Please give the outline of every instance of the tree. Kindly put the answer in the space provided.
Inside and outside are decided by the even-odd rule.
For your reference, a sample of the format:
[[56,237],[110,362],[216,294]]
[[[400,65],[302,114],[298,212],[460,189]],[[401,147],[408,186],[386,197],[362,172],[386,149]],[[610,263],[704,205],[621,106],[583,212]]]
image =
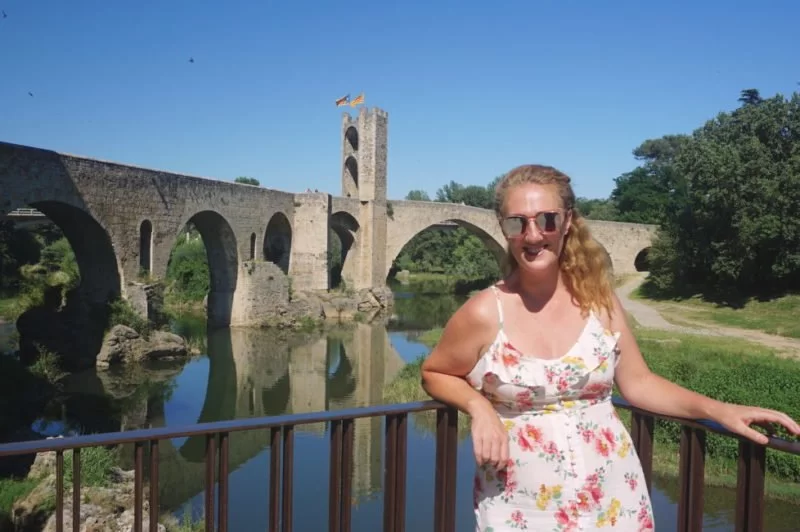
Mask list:
[[429,195],[423,190],[414,189],[408,192],[405,198],[406,200],[417,201],[431,201]]
[[788,100],[779,95],[769,99],[759,99],[756,106],[749,99],[731,113],[722,113],[695,131],[674,159],[672,168],[683,184],[683,188],[672,195],[676,198],[666,210],[662,228],[664,236],[651,252],[651,277],[663,288],[692,287],[714,297],[738,297],[748,295],[764,295],[800,289],[800,218],[793,215],[800,201],[800,94],[796,93]]
[[251,185],[256,186],[260,186],[260,183],[258,179],[252,177],[242,176],[238,176],[240,177],[236,177],[234,181],[235,183]]
[[738,100],[740,102],[744,105],[756,105],[762,102],[763,100],[760,96],[758,89],[750,88],[752,89],[745,89],[741,91],[741,95]]

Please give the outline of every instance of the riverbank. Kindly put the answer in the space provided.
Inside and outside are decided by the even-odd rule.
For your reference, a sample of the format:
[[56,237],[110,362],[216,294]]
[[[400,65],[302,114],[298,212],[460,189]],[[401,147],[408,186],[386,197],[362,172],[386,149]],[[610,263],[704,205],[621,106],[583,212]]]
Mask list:
[[[800,365],[794,361],[781,358],[772,349],[733,338],[706,337],[638,328],[634,332],[646,360],[653,371],[685,387],[721,400],[782,410],[796,419],[800,418],[800,399],[794,391],[800,378]],[[735,488],[736,482],[738,445],[736,440],[710,433],[707,442],[706,485]],[[795,502],[800,495],[800,458],[769,449],[767,456],[768,475],[766,485],[768,497]],[[678,477],[680,429],[678,424],[658,421],[656,425],[653,464],[654,473],[669,478]],[[420,386],[421,359],[406,366],[398,378],[386,387],[383,395],[388,402],[403,402],[429,399]],[[441,334],[441,328],[420,335],[418,340],[430,346],[435,345]],[[460,414],[460,431],[463,438],[468,435],[468,421]],[[630,429],[629,413],[619,412],[626,426]],[[779,437],[790,438],[784,431],[779,431]]]

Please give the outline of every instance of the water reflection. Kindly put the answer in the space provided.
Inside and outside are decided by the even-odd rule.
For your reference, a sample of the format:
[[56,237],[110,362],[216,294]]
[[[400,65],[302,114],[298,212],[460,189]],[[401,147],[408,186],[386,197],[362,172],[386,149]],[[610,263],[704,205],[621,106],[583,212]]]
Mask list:
[[[55,421],[50,427],[74,428],[84,433],[154,427],[180,427],[202,422],[342,409],[383,403],[383,390],[406,363],[429,351],[416,340],[417,331],[442,326],[464,298],[453,296],[422,296],[409,292],[398,298],[391,326],[359,324],[316,333],[296,335],[261,329],[206,329],[204,319],[188,319],[175,322],[172,329],[190,338],[191,344],[201,347],[204,354],[184,364],[163,364],[73,375],[58,407],[44,416],[42,422]],[[266,529],[270,438],[267,430],[231,434],[229,442],[230,498],[230,526],[232,530]],[[301,530],[325,529],[327,517],[329,451],[326,425],[298,426],[295,434],[294,491],[294,527]],[[197,517],[202,516],[206,442],[204,437],[184,437],[162,442],[159,449],[160,469],[159,490],[162,509],[179,511],[189,506]],[[381,528],[384,428],[381,418],[356,421],[353,474],[353,530]],[[433,512],[434,439],[431,424],[409,420],[407,529],[430,529]],[[459,530],[472,527],[471,502],[472,450],[468,437],[458,447],[457,517]],[[735,505],[735,490],[705,487],[706,530],[732,530]],[[659,529],[671,530],[676,527],[678,488],[676,479],[660,478],[654,480],[653,500]],[[767,530],[793,530],[800,517],[800,506],[770,499],[767,503]],[[120,454],[128,461],[121,466],[131,470],[133,449],[129,447]]]
[[[208,355],[191,361],[174,380],[177,385],[171,395],[140,396],[138,405],[131,404],[125,416],[125,428],[179,426],[200,422],[312,412],[381,404],[384,385],[394,378],[405,363],[391,344],[385,328],[379,325],[357,324],[323,334],[296,336],[282,336],[272,331],[257,329],[219,329],[208,332]],[[160,446],[160,489],[162,506],[175,509],[204,490],[204,465],[206,437],[194,436],[174,439]],[[355,424],[355,453],[358,463],[354,470],[354,494],[360,498],[381,490],[382,420],[375,419]],[[265,450],[269,444],[269,434],[265,431],[232,434],[230,441],[230,470],[235,471]],[[326,428],[322,423],[297,427],[298,439],[311,434],[322,443]]]

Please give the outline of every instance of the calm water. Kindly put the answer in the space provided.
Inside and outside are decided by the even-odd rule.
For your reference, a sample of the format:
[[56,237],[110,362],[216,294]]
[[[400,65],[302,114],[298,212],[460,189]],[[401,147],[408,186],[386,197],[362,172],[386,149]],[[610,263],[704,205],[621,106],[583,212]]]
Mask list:
[[[131,373],[86,373],[70,377],[67,402],[36,426],[40,431],[53,435],[79,429],[86,432],[153,427],[177,427],[200,422],[349,408],[383,403],[382,390],[406,363],[426,354],[428,349],[416,340],[420,331],[442,325],[460,303],[459,297],[398,291],[395,312],[388,326],[359,324],[322,334],[282,336],[270,331],[250,329],[205,330],[202,320],[187,319],[175,324],[175,329],[202,342],[204,354],[183,365],[162,365]],[[232,530],[266,529],[268,492],[268,434],[264,431],[230,436],[230,524]],[[321,530],[327,528],[328,472],[328,436],[325,426],[307,426],[296,430],[294,477],[294,523],[297,530]],[[160,504],[180,515],[189,508],[197,518],[202,516],[204,469],[204,440],[200,438],[178,438],[160,447]],[[382,420],[356,422],[353,512],[353,530],[380,530],[382,521]],[[424,419],[413,418],[409,422],[407,522],[408,530],[429,530],[432,524],[435,444],[434,433]],[[471,443],[467,437],[458,447],[457,529],[468,530],[472,527],[471,480],[473,469]],[[706,488],[706,530],[732,530],[735,495],[732,490]],[[653,495],[658,529],[675,530],[678,483],[657,478]],[[796,530],[800,517],[800,506],[769,501],[767,530]]]

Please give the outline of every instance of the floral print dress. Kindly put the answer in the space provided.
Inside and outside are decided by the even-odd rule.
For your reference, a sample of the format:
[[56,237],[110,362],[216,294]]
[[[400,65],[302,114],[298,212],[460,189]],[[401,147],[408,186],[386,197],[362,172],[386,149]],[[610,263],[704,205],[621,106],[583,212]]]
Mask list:
[[467,376],[467,381],[493,403],[509,434],[510,457],[505,469],[499,471],[491,465],[479,467],[474,478],[474,503],[477,532],[495,532],[517,530],[550,531],[584,531],[610,528],[627,532],[654,530],[651,501],[646,486],[641,466],[630,437],[611,403],[615,368],[619,355],[617,344],[619,333],[608,332],[595,314],[591,313],[582,333],[570,350],[558,359],[540,359],[522,354],[509,342],[504,332],[502,305],[497,297],[500,327],[494,343]]

